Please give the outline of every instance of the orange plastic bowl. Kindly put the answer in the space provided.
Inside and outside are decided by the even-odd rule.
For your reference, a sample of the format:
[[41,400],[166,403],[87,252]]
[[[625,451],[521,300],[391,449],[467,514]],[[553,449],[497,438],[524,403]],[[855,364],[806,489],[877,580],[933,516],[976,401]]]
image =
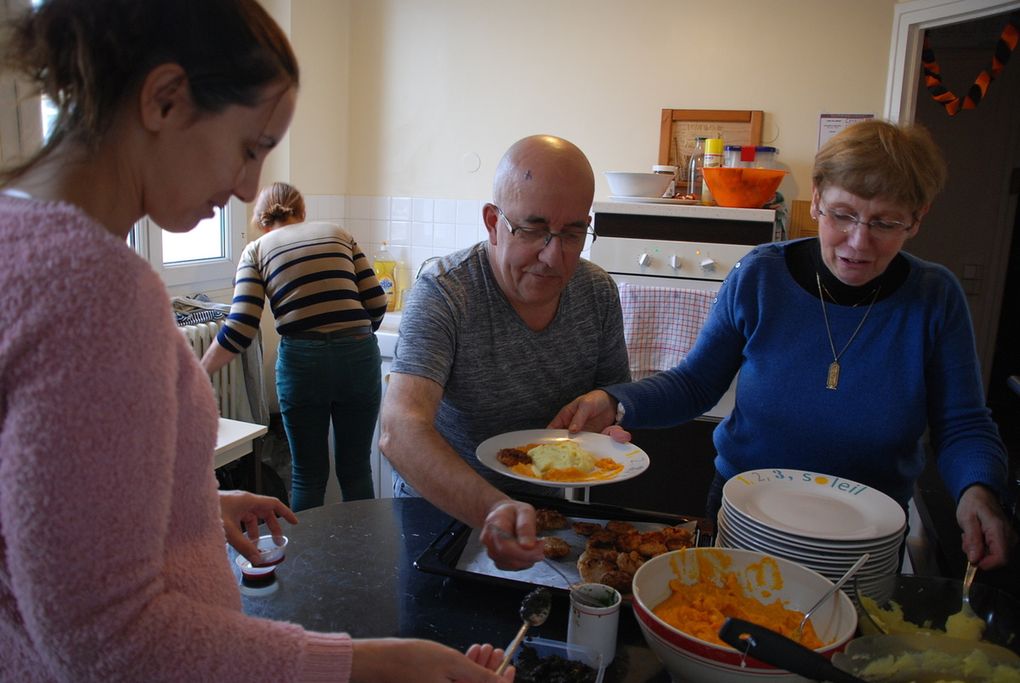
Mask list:
[[782,170],[755,168],[712,167],[703,169],[705,180],[717,204],[724,207],[743,208],[760,208],[773,198],[786,172]]

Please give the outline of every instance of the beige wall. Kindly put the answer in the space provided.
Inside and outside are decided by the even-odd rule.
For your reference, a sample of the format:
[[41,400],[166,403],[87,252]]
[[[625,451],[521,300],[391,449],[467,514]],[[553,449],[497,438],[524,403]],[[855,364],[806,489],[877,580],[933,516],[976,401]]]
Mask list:
[[510,3],[492,0],[265,0],[266,6],[290,5],[289,25],[303,70],[303,84],[289,149],[290,178],[307,193],[472,198],[488,198],[493,168],[508,144],[525,135],[543,131],[567,137],[586,150],[599,177],[597,196],[609,194],[601,170],[643,170],[656,162],[661,108],[760,109],[765,112],[764,142],[780,148],[780,161],[792,172],[781,188],[789,199],[809,197],[809,171],[816,145],[819,112],[882,113],[895,0],[631,0],[520,0]]

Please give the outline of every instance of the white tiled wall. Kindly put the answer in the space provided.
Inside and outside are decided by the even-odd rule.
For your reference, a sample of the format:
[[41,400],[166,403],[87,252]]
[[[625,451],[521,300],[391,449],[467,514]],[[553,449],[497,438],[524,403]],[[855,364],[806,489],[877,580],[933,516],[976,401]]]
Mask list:
[[392,257],[403,264],[403,282],[409,283],[424,260],[433,256],[443,256],[487,238],[480,211],[486,200],[465,200],[401,197],[386,197],[306,195],[307,219],[312,220],[330,220],[338,222],[351,232],[370,259],[378,252],[382,242],[386,241]]

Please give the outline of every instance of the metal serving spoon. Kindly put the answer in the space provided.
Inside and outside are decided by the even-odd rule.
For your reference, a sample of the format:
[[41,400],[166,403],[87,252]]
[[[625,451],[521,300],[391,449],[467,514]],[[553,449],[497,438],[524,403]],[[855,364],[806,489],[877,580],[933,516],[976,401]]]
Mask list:
[[963,580],[962,593],[962,606],[961,611],[971,615],[975,614],[970,604],[970,600],[969,593],[977,571],[978,566],[968,561]]
[[551,595],[547,589],[539,588],[526,595],[521,604],[519,612],[523,623],[513,640],[506,650],[504,658],[496,670],[497,675],[502,674],[509,664],[514,654],[524,637],[529,627],[542,625],[548,617],[551,610]]
[[820,599],[805,612],[803,617],[794,632],[794,639],[800,641],[803,634],[803,630],[807,623],[812,613],[816,611],[819,607],[842,587],[846,582],[850,578],[870,559],[870,553],[864,553],[839,579]]

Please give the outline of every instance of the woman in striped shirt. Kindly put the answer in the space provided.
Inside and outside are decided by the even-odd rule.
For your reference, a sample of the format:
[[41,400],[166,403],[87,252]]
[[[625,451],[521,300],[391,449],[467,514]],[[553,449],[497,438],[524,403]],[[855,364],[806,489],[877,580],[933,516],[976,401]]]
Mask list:
[[305,203],[299,191],[289,184],[277,182],[263,189],[256,200],[253,222],[266,233],[246,246],[238,264],[229,319],[201,363],[211,375],[250,344],[257,333],[265,299],[269,301],[281,339],[276,366],[276,384],[283,421],[292,454],[292,508],[297,511],[322,505],[329,476],[328,430],[333,421],[335,473],[344,501],[373,498],[370,458],[371,445],[381,397],[380,354],[375,334],[385,314],[387,299],[370,264],[353,237],[336,223],[305,221]]

